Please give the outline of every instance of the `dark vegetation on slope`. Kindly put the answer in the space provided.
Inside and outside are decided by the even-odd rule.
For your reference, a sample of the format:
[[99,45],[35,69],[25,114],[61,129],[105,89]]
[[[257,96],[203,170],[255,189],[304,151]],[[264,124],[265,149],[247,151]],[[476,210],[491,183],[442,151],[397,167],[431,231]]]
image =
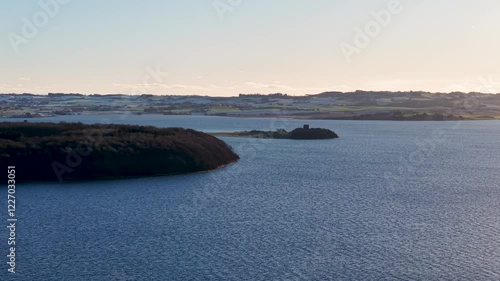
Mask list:
[[340,137],[334,132],[328,129],[318,128],[297,128],[292,131],[288,134],[290,139],[332,139]]
[[85,180],[120,177],[143,176],[163,174],[178,174],[211,170],[236,161],[240,159],[226,143],[210,135],[190,129],[174,128],[158,128],[149,126],[117,125],[107,125],[103,124],[87,125],[79,123],[0,123],[0,166],[6,168],[10,166],[16,166],[17,180]]

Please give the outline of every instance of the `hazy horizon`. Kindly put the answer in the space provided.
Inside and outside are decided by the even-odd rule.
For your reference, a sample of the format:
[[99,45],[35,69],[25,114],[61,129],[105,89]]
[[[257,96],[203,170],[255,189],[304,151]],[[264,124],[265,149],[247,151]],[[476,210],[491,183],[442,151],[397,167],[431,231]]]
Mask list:
[[277,92],[273,93],[246,93],[230,94],[222,96],[218,95],[202,94],[167,94],[145,93],[129,93],[131,94],[123,93],[88,93],[66,92],[56,92],[58,91],[47,93],[31,93],[27,92],[21,93],[14,93],[0,92],[0,95],[19,95],[28,94],[40,96],[46,96],[50,94],[82,95],[87,96],[95,95],[108,96],[122,95],[127,96],[139,96],[143,95],[164,96],[178,96],[183,97],[187,96],[196,97],[225,98],[238,97],[241,95],[261,95],[265,96],[269,95],[280,94],[287,95],[291,97],[300,97],[313,96],[325,93],[338,92],[344,94],[351,94],[359,91],[362,92],[386,92],[395,93],[399,92],[401,93],[422,92],[432,94],[449,94],[458,93],[471,94],[494,95],[500,95],[500,93],[471,92],[463,92],[459,91],[447,92],[438,92],[416,91],[382,91],[384,90],[376,91],[357,89],[359,90],[347,91],[330,91],[320,92],[308,94],[290,94]]
[[293,95],[317,94],[326,91],[350,92],[359,89],[370,91],[388,91],[469,92],[500,93],[500,57],[496,53],[500,46],[500,38],[493,36],[500,26],[500,19],[496,15],[500,1],[482,0],[474,2],[407,0],[345,1],[318,0],[311,4],[296,0],[290,1],[233,1],[221,0],[199,1],[93,1],[43,0],[22,2],[6,1],[0,15],[4,23],[0,28],[2,36],[0,47],[0,92],[45,94],[49,92],[117,94],[136,94],[226,96],[255,93],[265,94],[278,92]]

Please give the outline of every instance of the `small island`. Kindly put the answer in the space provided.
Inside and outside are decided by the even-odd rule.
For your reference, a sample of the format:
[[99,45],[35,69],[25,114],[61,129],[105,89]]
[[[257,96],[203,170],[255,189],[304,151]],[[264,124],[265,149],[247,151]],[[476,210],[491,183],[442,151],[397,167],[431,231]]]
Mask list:
[[80,123],[31,123],[25,122],[17,123],[5,122],[0,124],[0,165],[5,168],[9,166],[16,166],[16,176],[21,181],[52,181],[75,180],[90,180],[129,177],[180,174],[213,170],[239,160],[239,156],[235,154],[229,145],[215,137],[195,130],[179,128],[159,128],[146,126],[98,124],[88,125]]
[[283,129],[279,129],[275,131],[263,131],[257,130],[236,132],[232,132],[212,133],[212,135],[219,136],[241,137],[254,138],[281,139],[309,140],[326,139],[335,139],[340,137],[336,133],[328,129],[320,128],[311,128],[306,124],[301,128],[297,128],[289,132]]

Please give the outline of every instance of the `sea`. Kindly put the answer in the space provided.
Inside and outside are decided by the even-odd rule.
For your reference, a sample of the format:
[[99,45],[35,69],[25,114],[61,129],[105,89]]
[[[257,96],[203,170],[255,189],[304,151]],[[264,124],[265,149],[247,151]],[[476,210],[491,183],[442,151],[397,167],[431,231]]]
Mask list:
[[[8,273],[7,185],[0,186],[1,254],[0,280],[307,280],[500,280],[500,121],[460,121],[430,122],[301,120],[280,118],[237,118],[223,117],[109,114],[105,115],[82,115],[29,119],[28,122],[66,122],[131,124],[190,128],[206,132],[226,132],[246,130],[289,130],[306,125],[334,130],[341,138],[332,140],[295,140],[222,137],[241,157],[240,161],[215,171],[194,174],[99,181],[48,183],[27,183],[18,178],[16,189],[16,274]],[[24,119],[2,118],[0,121],[20,121]]]

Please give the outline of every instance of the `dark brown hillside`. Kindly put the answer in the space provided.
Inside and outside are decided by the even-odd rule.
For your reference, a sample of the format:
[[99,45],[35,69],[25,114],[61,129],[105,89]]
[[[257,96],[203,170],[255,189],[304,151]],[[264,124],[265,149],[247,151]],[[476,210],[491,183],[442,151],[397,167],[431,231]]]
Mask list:
[[215,169],[238,160],[239,158],[226,143],[210,135],[190,129],[174,128],[162,128],[126,125],[105,125],[101,124],[87,125],[75,123],[0,123],[0,167],[16,166],[16,179],[21,180],[85,180],[120,177],[143,176],[163,174],[178,174],[205,171]]

